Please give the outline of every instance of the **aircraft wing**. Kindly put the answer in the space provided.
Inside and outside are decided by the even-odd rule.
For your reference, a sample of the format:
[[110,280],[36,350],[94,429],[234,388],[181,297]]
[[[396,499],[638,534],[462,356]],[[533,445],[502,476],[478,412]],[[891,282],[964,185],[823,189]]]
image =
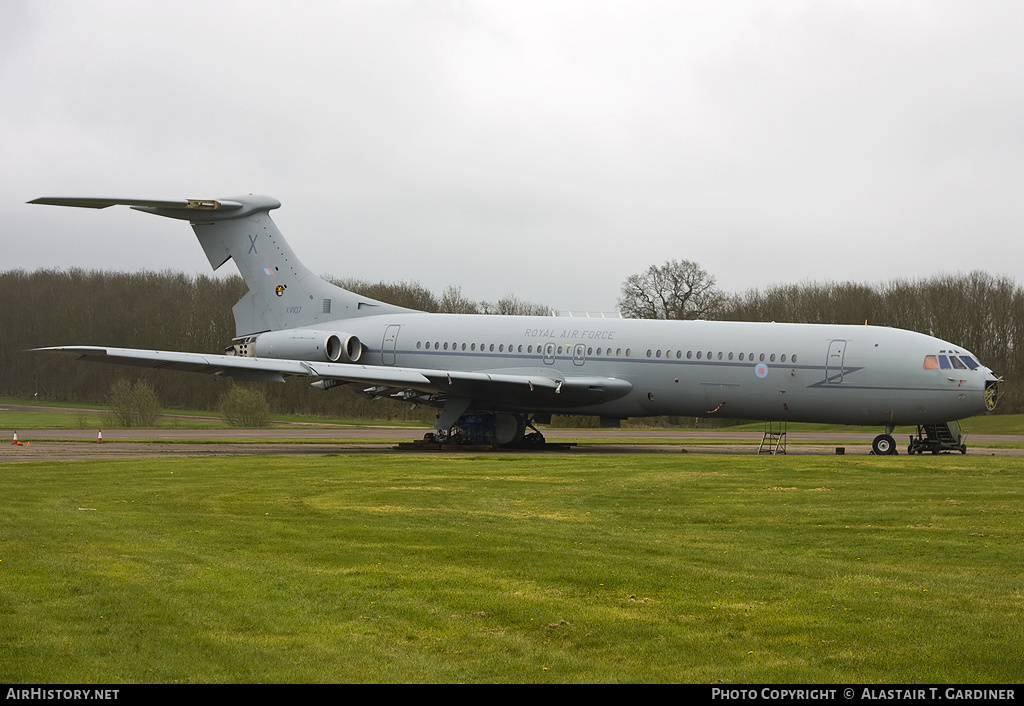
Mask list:
[[291,375],[367,385],[363,392],[376,396],[415,397],[416,393],[469,399],[483,403],[545,407],[572,407],[603,402],[624,396],[632,390],[631,382],[615,378],[587,376],[565,377],[555,369],[521,372],[444,370],[307,361],[91,346],[42,347],[34,351],[70,354],[87,361],[130,365],[160,369],[220,375],[243,381],[284,381],[284,376]]

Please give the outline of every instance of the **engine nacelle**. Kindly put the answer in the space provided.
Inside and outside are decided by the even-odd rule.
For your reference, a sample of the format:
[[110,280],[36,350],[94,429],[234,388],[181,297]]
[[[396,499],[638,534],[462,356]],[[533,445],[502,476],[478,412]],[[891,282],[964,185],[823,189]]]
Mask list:
[[289,329],[258,334],[248,347],[247,354],[256,357],[349,363],[358,362],[362,356],[363,347],[357,336],[348,333],[332,332],[309,329]]

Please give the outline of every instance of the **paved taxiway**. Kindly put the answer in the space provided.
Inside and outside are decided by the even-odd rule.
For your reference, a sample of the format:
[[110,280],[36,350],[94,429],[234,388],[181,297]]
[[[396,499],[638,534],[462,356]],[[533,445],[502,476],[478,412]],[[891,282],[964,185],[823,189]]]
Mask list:
[[[149,430],[115,429],[103,431],[103,443],[97,443],[97,430],[19,430],[18,435],[22,444],[0,443],[0,461],[165,457],[169,456],[190,457],[225,455],[317,455],[347,453],[420,453],[416,451],[398,451],[386,441],[403,442],[421,438],[426,429],[408,428],[292,428],[283,429],[249,430],[223,429],[178,430],[170,429]],[[550,443],[569,439],[578,440],[578,445],[564,450],[522,451],[517,453],[608,454],[722,453],[755,454],[762,434],[757,432],[654,430],[625,429],[549,430],[543,432]],[[840,447],[848,455],[868,455],[874,433],[846,433],[790,432],[787,436],[787,455],[835,455]],[[1024,435],[979,435],[968,438],[968,454],[975,455],[1024,456]],[[1014,442],[1022,448],[996,448],[985,444],[994,442]]]

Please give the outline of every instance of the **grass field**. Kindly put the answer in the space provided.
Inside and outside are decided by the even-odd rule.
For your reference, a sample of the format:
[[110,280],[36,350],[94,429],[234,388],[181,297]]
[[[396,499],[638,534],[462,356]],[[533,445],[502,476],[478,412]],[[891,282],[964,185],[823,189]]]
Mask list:
[[[96,406],[71,409],[39,405],[33,409],[16,411],[0,409],[0,429],[31,429],[42,430],[116,428],[121,427],[114,414],[102,407]],[[164,409],[158,421],[158,429],[190,429],[231,428],[220,413],[211,411],[180,410]],[[427,428],[424,424],[415,422],[356,419],[339,419],[301,415],[281,415],[271,416],[271,425],[283,427],[296,425],[325,426],[367,426],[384,425],[396,427]],[[0,403],[27,405],[24,400],[0,399]]]
[[[55,404],[41,403],[29,411],[15,411],[0,409],[0,429],[78,429],[115,428],[119,426],[114,415],[101,405],[66,403],[76,408],[71,411]],[[230,428],[218,412],[164,409],[159,424],[160,428],[184,429]],[[273,415],[272,420],[277,427],[298,424],[317,426],[371,426],[380,425],[416,428],[425,428],[421,423],[405,421],[354,419],[337,419],[304,415]],[[961,426],[972,434],[1009,434],[1024,435],[1024,415],[988,414],[960,421]],[[787,425],[788,432],[834,432],[879,433],[879,428],[871,427],[800,423],[791,423]],[[707,429],[709,439],[719,433],[740,431],[762,432],[765,423],[758,421]],[[29,406],[29,401],[13,398],[0,398],[0,405]],[[914,427],[897,427],[895,434],[899,440],[917,431]],[[645,428],[643,417],[629,420],[628,425],[640,429]]]
[[1023,464],[1015,459],[944,456],[935,459],[712,456],[497,456],[339,455],[3,464],[0,524],[0,682],[954,682],[1020,682],[1024,657]]

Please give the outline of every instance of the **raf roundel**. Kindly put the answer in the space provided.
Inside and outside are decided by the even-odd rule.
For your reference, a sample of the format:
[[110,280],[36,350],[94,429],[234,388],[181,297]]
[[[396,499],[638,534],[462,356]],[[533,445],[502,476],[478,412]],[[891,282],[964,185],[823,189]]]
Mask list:
[[766,365],[761,363],[756,366],[754,370],[755,374],[758,378],[765,378],[768,373],[768,369]]

